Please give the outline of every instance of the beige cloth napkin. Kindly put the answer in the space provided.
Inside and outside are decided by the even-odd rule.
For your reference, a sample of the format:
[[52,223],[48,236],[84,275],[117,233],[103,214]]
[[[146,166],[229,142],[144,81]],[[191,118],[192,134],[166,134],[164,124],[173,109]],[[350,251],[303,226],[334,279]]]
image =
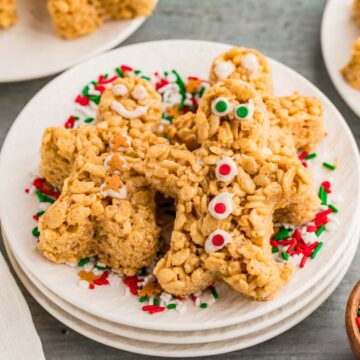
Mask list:
[[22,294],[10,272],[8,267],[1,253],[0,254],[0,359],[13,360],[41,360],[45,359],[43,352],[42,345],[34,326],[30,312],[26,302]]

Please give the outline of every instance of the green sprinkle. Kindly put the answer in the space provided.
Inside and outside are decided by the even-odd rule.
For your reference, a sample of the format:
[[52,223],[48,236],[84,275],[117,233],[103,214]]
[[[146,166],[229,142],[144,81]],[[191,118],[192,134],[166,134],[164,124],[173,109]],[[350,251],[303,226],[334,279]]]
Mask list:
[[96,265],[94,266],[94,267],[99,270],[104,270],[107,268],[102,266]]
[[83,88],[82,93],[82,95],[85,97],[89,96],[88,95],[89,90],[89,86],[87,85]]
[[90,123],[94,121],[94,118],[90,117],[85,119],[84,120],[85,123]]
[[98,105],[99,105],[100,101],[100,96],[96,95],[93,95],[89,96],[89,99]]
[[142,79],[149,81],[151,81],[151,78],[147,76],[141,76]]
[[148,275],[147,269],[144,267],[143,267],[140,272],[139,275],[140,276],[144,276]]
[[163,113],[162,116],[162,118],[169,121],[170,122],[174,121],[173,120],[173,116],[172,118],[170,115]]
[[134,74],[138,75],[139,74],[141,73],[141,70],[137,70],[139,69],[135,70],[134,69]]
[[124,74],[120,67],[117,67],[116,69],[116,73],[120,76],[118,77],[124,78]]
[[35,215],[39,217],[43,215],[45,212],[46,211],[40,211],[35,214]]
[[212,294],[215,299],[218,299],[219,297],[219,295],[215,287],[211,287],[210,289]]
[[39,237],[40,233],[38,227],[35,227],[34,229],[33,227],[32,234],[34,237]]
[[40,202],[45,202],[43,193],[38,189],[36,190],[36,194]]
[[139,298],[139,302],[142,303],[148,300],[150,298],[148,296],[144,296]]
[[286,252],[282,252],[281,255],[284,260],[288,260],[289,256]]
[[108,73],[106,73],[106,75],[105,73],[103,77],[106,79],[108,78]]
[[339,210],[333,205],[331,204],[327,206],[331,209],[333,209],[331,210],[335,213],[338,213]]
[[168,72],[166,71],[164,71],[164,76],[167,77],[168,76]]
[[334,170],[337,168],[333,165],[325,162],[323,162],[323,166],[333,171]]
[[360,308],[357,313],[357,316],[360,316]]
[[277,234],[274,237],[275,240],[280,240],[284,239],[289,238],[290,229],[286,229],[283,227],[281,227]]
[[155,298],[154,301],[154,305],[158,306],[160,302],[159,303],[159,299]]
[[55,201],[55,199],[49,196],[45,195],[43,195],[44,202],[54,203]]
[[276,253],[279,252],[279,248],[273,247],[272,249],[272,253]]
[[185,104],[185,97],[182,97],[182,99],[179,105],[179,109],[181,112],[184,108]]
[[317,254],[320,250],[323,245],[323,242],[320,242],[315,249],[311,255],[312,260],[313,259],[315,258]]
[[205,90],[205,88],[203,85],[200,89],[198,94],[200,98],[202,98],[204,94]]
[[314,158],[318,155],[316,153],[312,153],[308,155],[304,158],[307,160],[309,160]]
[[208,304],[206,303],[202,303],[201,305],[200,303],[200,308],[203,308],[204,309],[208,307]]
[[319,237],[326,228],[325,225],[321,225],[318,229],[315,234],[316,234],[317,237]]
[[176,304],[172,303],[173,304],[168,304],[167,307],[167,309],[175,309],[176,308]]
[[85,258],[81,260],[80,260],[77,265],[79,267],[81,267],[90,262],[90,258]]
[[91,84],[95,86],[99,83],[96,81],[91,81]]
[[185,101],[186,94],[186,90],[185,85],[182,79],[179,74],[178,74],[176,70],[172,70],[173,73],[176,77],[176,83],[178,84],[180,92],[182,96],[182,100]]
[[319,197],[321,201],[321,205],[326,205],[327,203],[327,194],[323,186],[320,186],[319,191]]
[[192,112],[194,112],[195,108],[195,106],[196,105],[192,104],[189,106],[189,110]]

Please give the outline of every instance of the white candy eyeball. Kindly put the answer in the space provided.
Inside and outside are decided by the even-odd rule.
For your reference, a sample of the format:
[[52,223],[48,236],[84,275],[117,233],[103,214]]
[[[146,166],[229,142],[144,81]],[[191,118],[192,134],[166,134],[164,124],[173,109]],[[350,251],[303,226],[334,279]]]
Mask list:
[[234,177],[238,174],[238,169],[236,163],[229,157],[225,157],[224,159],[220,160],[219,159],[216,163],[215,173],[217,180],[224,182],[228,182],[232,181]]
[[232,199],[233,195],[228,192],[225,192],[221,193],[211,200],[208,206],[208,210],[212,217],[213,217],[218,220],[223,220],[227,218],[232,212],[234,207],[233,204]]
[[236,107],[235,112],[235,117],[239,120],[250,120],[253,118],[254,110],[254,104],[252,99],[251,98],[248,102],[248,103],[241,104]]
[[132,92],[132,96],[137,100],[141,101],[141,100],[145,99],[148,94],[148,92],[144,86],[140,85],[139,85],[135,87],[135,88]]
[[234,107],[232,103],[230,103],[228,99],[224,97],[219,97],[212,103],[211,107],[213,114],[217,116],[224,116],[230,114],[233,110]]
[[205,243],[205,249],[206,253],[209,253],[214,252],[220,250],[226,245],[230,243],[231,243],[232,239],[231,235],[225,231],[220,229],[218,229],[211,233],[207,239]]
[[128,94],[128,88],[123,84],[118,84],[113,86],[112,91],[115,96],[124,96]]

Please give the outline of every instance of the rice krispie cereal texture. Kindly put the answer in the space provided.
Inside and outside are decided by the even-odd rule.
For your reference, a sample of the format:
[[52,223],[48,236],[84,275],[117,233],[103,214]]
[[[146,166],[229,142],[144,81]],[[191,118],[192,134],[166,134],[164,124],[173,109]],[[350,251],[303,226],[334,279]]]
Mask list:
[[351,86],[359,90],[360,90],[360,36],[355,42],[352,48],[352,54],[351,58],[349,62],[341,71],[344,78]]
[[156,4],[156,0],[48,0],[48,8],[57,32],[59,36],[66,39],[70,39],[89,34],[96,30],[103,22],[113,19],[128,19],[140,16],[150,16]]
[[[323,117],[323,108],[321,103],[317,98],[303,96],[298,93],[294,93],[291,95],[283,97],[267,96],[263,98],[269,118],[271,127],[278,126],[292,135],[296,149],[304,151],[312,151],[325,136],[325,129]],[[171,142],[184,143],[190,149],[194,149],[200,145],[197,136],[198,131],[196,127],[196,115],[192,113],[187,113],[174,119],[172,123],[165,128],[166,133]]]
[[311,176],[298,159],[292,137],[278,127],[271,128],[265,105],[259,93],[243,81],[230,79],[219,83],[208,89],[200,103],[195,119],[198,143],[202,145],[194,151],[188,150],[185,145],[165,143],[149,147],[144,164],[144,172],[150,185],[166,195],[176,199],[176,215],[169,252],[157,263],[154,272],[162,288],[167,292],[178,295],[188,295],[208,286],[220,278],[241,294],[257,300],[271,299],[288,280],[292,271],[290,266],[277,263],[273,258],[269,241],[273,231],[273,219],[295,224],[301,224],[311,220],[319,206],[319,201],[311,182]]
[[[110,93],[115,95],[109,106],[115,109],[112,114],[102,101],[99,107],[105,112],[100,112],[98,116],[104,116],[108,119],[93,126],[82,126],[78,129],[48,128],[43,137],[41,167],[41,173],[50,184],[62,190],[60,198],[40,217],[39,225],[40,234],[38,248],[47,258],[57,263],[75,262],[84,258],[97,255],[100,261],[117,272],[128,275],[134,275],[142,267],[150,265],[157,251],[159,230],[155,221],[155,192],[147,186],[143,172],[142,162],[145,155],[146,147],[167,141],[163,138],[155,136],[150,130],[157,125],[160,120],[161,99],[148,82],[138,78],[119,79],[113,87],[106,90],[103,98],[105,103]],[[157,124],[151,117],[132,117],[133,112],[146,107],[149,114],[159,113]],[[129,106],[124,113],[125,106]]]
[[355,20],[359,27],[360,25],[360,0],[354,0],[353,5],[353,15]]
[[16,13],[16,0],[0,0],[0,28],[7,28],[15,24],[17,18]]
[[210,84],[213,85],[219,81],[223,81],[229,78],[243,80],[251,85],[262,95],[272,95],[273,91],[272,77],[270,68],[266,59],[262,54],[255,50],[246,48],[232,48],[232,49],[222,54],[213,60],[211,67],[209,78]]

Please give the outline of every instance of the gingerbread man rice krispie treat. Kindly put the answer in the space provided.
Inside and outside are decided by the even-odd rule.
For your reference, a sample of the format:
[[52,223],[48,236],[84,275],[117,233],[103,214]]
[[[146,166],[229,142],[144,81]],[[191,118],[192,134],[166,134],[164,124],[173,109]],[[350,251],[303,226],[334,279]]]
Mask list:
[[140,16],[150,16],[156,5],[156,0],[48,0],[48,8],[57,32],[59,36],[66,39],[70,39],[89,34],[96,30],[104,21],[115,19],[128,19]]
[[212,64],[209,77],[210,84],[213,85],[219,81],[223,81],[229,78],[243,80],[251,85],[262,95],[272,95],[273,89],[271,71],[266,59],[262,54],[255,50],[244,48],[232,48],[232,49],[215,58]]
[[[323,118],[323,110],[321,102],[317,98],[303,96],[297,92],[291,95],[279,98],[271,95],[267,95],[263,97],[270,120],[270,126],[279,126],[285,130],[289,131],[293,136],[296,148],[303,151],[309,151],[314,149],[317,145],[325,136],[325,130]],[[187,113],[174,119],[171,124],[166,127],[165,131],[170,141],[174,142],[185,143],[189,149],[194,149],[198,146],[197,133],[195,126],[195,114],[191,113]],[[228,53],[242,53],[246,50],[252,57],[255,52],[261,59],[262,65],[268,75],[269,83],[271,83],[271,75],[266,58],[254,50],[241,48],[238,48],[221,55],[214,60],[211,67],[210,78],[214,76],[214,69],[217,63],[217,59],[221,59],[228,58]],[[251,85],[254,85],[252,79],[247,79]]]
[[148,149],[144,165],[146,176],[151,186],[176,199],[176,215],[169,252],[157,263],[154,272],[162,288],[169,293],[185,296],[205,288],[218,279],[223,280],[235,290],[246,296],[259,300],[266,300],[273,297],[291,275],[291,267],[277,263],[273,258],[269,241],[273,231],[273,219],[281,219],[293,224],[302,224],[312,219],[319,206],[319,200],[312,186],[310,175],[298,160],[292,138],[278,127],[273,132],[269,132],[270,125],[265,106],[260,95],[250,85],[238,80],[229,79],[208,89],[200,103],[195,120],[198,131],[197,136],[200,147],[191,152],[183,145],[166,143],[153,146]]
[[17,18],[16,13],[16,0],[0,0],[0,28],[7,28],[15,24]]
[[[159,95],[147,81],[137,78],[127,78],[116,81],[114,85],[106,90],[99,106],[99,116],[108,118],[94,126],[83,126],[78,129],[48,128],[43,136],[41,171],[47,182],[62,189],[61,197],[42,215],[39,224],[40,234],[38,248],[47,258],[58,263],[75,262],[87,257],[97,255],[100,261],[120,273],[133,276],[138,270],[152,262],[157,252],[159,230],[155,221],[155,192],[147,186],[143,172],[142,160],[148,146],[166,142],[165,138],[156,137],[150,130],[159,123],[161,114],[161,100]],[[108,103],[110,96],[112,100]]]
[[359,90],[360,90],[360,36],[355,42],[352,48],[352,54],[351,58],[349,62],[341,71],[344,78],[351,86]]

